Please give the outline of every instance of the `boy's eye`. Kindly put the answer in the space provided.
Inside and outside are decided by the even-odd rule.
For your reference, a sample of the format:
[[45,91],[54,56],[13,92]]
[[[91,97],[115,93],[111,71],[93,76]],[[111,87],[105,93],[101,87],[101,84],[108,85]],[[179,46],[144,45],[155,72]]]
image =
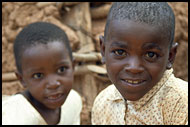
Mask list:
[[158,55],[156,53],[152,52],[147,52],[145,56],[148,58],[154,59],[158,57]]
[[127,55],[126,54],[126,52],[124,50],[120,49],[116,50],[115,49],[114,53],[119,56]]
[[43,74],[41,73],[35,73],[33,76],[33,78],[38,79],[42,78],[43,76]]
[[60,67],[57,71],[58,73],[62,73],[65,72],[66,68],[67,67],[62,67],[64,66]]

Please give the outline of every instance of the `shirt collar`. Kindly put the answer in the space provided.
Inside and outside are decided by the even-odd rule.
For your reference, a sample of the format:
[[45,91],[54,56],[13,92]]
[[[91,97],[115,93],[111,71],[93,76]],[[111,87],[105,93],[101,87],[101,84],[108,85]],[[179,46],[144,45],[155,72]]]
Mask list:
[[[159,90],[165,83],[172,74],[173,70],[172,67],[170,70],[166,70],[163,75],[163,76],[157,84],[149,91],[141,98],[137,101],[130,101],[128,99],[126,103],[131,106],[135,108],[137,110],[139,109],[147,103]],[[117,102],[120,101],[124,101],[125,103],[125,100],[121,94],[120,93],[114,85],[114,89],[111,95],[112,96],[109,96],[108,100]]]

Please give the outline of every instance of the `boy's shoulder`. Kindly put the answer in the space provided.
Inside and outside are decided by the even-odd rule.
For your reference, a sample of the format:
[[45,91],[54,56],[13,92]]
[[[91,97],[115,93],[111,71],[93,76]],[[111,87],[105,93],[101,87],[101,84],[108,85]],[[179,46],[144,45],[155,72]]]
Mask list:
[[176,95],[176,96],[181,98],[182,100],[187,101],[188,99],[188,82],[185,81],[179,78],[177,78],[173,75],[172,75],[168,83],[166,83],[166,87],[169,87],[170,89],[169,93],[171,92]]
[[82,107],[82,99],[79,93],[73,89],[71,89],[69,94],[68,95],[66,100],[64,104],[62,105],[68,105],[69,107],[70,104],[80,107]]
[[61,107],[61,118],[59,124],[60,125],[67,125],[80,124],[80,114],[82,110],[82,99],[79,93],[73,89],[71,89],[70,92],[67,97],[64,103]]
[[24,99],[22,95],[20,94],[16,94],[14,95],[2,95],[2,105],[6,105],[11,103],[23,101]]
[[73,89],[71,89],[69,95],[68,93],[68,98],[74,98],[80,100],[81,100],[81,97],[79,93]]
[[123,120],[119,120],[121,116],[124,116],[125,106],[125,102],[123,98],[119,92],[116,88],[114,84],[110,85],[99,93],[94,102],[92,109],[91,118],[92,116],[91,122],[92,120],[92,124],[97,124],[95,125],[103,124],[101,125],[110,124],[123,124]]
[[101,111],[101,107],[102,108],[106,106],[115,101],[121,100],[122,101],[124,100],[122,96],[117,89],[114,84],[112,84],[110,85],[104,89],[99,93],[95,99],[93,106],[94,108],[98,107]]
[[99,93],[95,99],[95,102],[103,101],[104,103],[106,100],[110,100],[108,99],[113,98],[114,95],[115,97],[115,93],[116,87],[113,85],[115,84],[112,84],[110,85],[104,89]]
[[15,94],[17,95],[3,96],[2,97],[2,124],[12,124],[16,125],[21,124],[31,124],[29,125],[35,124],[39,124],[39,121],[45,124],[45,121],[42,119],[41,119],[40,115],[28,101],[24,96],[20,94]]
[[178,125],[186,123],[186,122],[188,115],[188,82],[185,81],[181,79],[177,78],[173,75],[172,75],[163,87],[162,87],[160,92],[158,93],[161,98],[164,98],[159,100],[162,106],[162,110],[164,118],[168,118],[165,121],[165,123],[171,124],[170,123],[174,124],[178,124]]

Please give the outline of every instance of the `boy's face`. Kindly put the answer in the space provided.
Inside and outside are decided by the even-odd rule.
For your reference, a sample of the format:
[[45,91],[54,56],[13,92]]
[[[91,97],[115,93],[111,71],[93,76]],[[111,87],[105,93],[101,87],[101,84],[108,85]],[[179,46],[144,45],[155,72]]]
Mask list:
[[108,36],[105,42],[103,38],[100,38],[101,52],[106,64],[108,75],[112,82],[120,92],[124,98],[128,100],[135,101],[139,99],[145,95],[152,87],[158,83],[167,67],[167,66],[173,62],[172,59],[174,54],[169,49],[169,42],[161,37],[161,33],[160,33],[158,28],[150,26],[146,24],[142,24],[130,21],[112,21],[107,35]]
[[61,106],[64,102],[72,87],[73,79],[73,69],[72,62],[69,56],[68,50],[66,49],[65,45],[59,42],[56,41],[51,43],[34,46],[25,50],[22,57],[22,79],[21,83],[28,88],[28,90],[35,99],[42,104],[48,108],[53,109],[55,109]]

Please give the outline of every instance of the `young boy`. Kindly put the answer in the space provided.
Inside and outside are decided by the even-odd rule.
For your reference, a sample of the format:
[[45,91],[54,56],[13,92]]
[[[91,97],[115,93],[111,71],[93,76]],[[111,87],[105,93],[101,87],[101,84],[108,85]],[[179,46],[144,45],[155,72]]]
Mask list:
[[55,25],[50,23],[42,22],[37,22],[29,25],[24,28],[18,35],[14,43],[14,53],[16,64],[17,70],[16,74],[22,85],[27,88],[24,92],[13,95],[4,99],[2,103],[2,124],[11,124],[44,125],[49,124],[53,125],[58,124],[80,124],[80,114],[82,107],[82,101],[80,95],[76,91],[72,90],[74,63],[73,65],[72,51],[70,46],[69,41],[65,32]]
[[104,89],[96,98],[92,110],[92,124],[105,124],[150,125],[172,125],[177,124],[182,125],[188,123],[188,83],[176,77],[172,74],[172,66],[175,57],[178,44],[173,42],[174,38],[175,22],[175,18],[172,10],[167,3],[161,2],[162,3],[140,2],[138,3],[132,2],[114,3],[113,4],[108,15],[107,23],[105,29],[104,37],[100,37],[101,53],[103,58],[102,60],[106,65],[108,75],[113,84]]

